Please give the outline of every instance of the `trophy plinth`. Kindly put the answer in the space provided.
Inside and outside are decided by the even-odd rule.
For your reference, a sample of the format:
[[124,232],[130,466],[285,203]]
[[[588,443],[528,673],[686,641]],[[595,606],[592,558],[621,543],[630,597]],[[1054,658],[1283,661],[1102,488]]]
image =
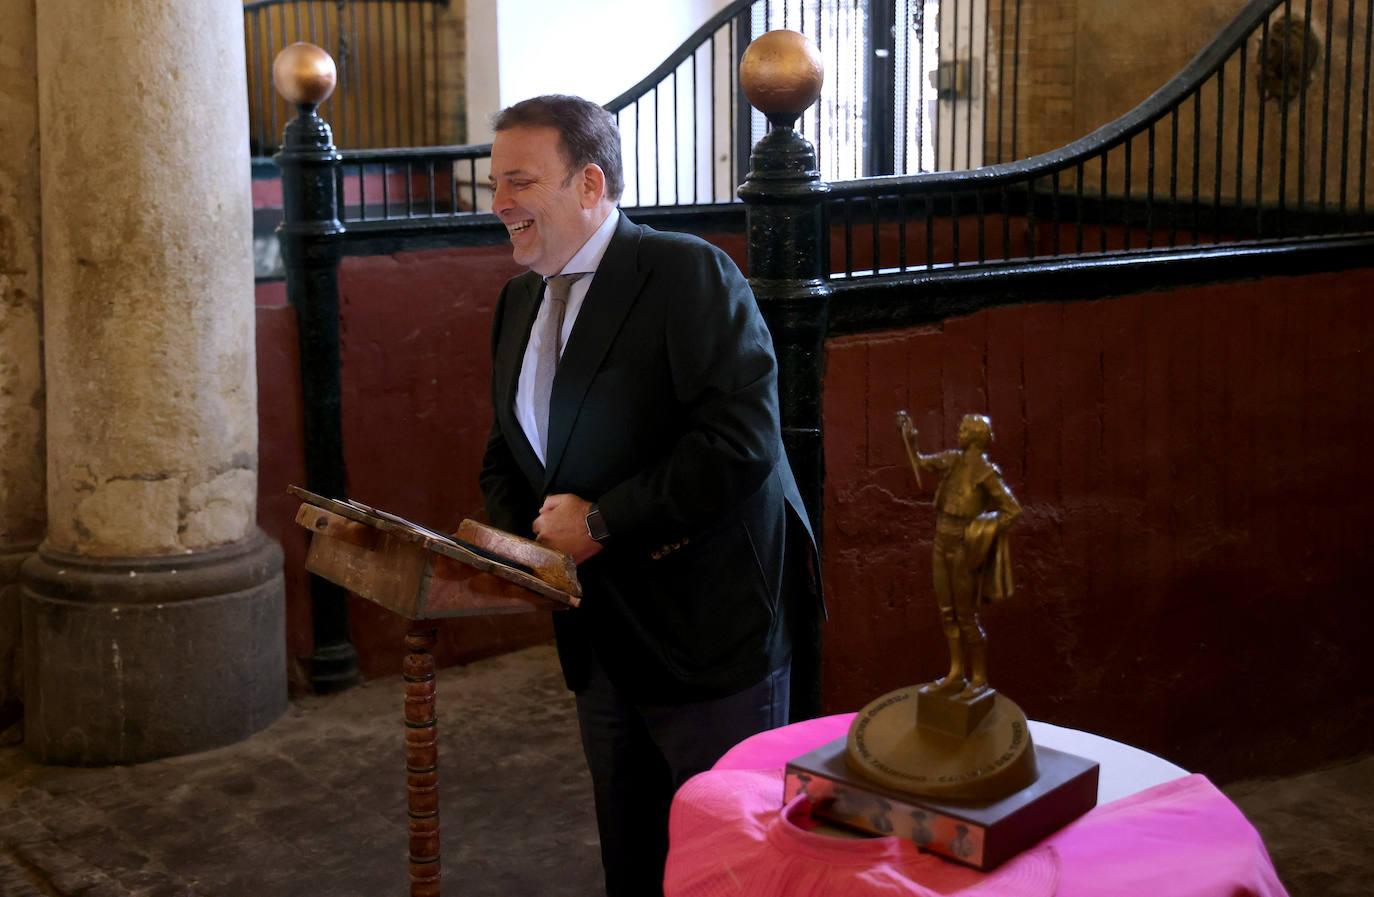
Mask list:
[[911,840],[924,850],[981,870],[989,870],[1058,830],[1095,805],[1100,767],[1097,762],[1046,747],[1035,748],[1038,775],[1032,783],[1000,799],[975,801],[916,796],[906,789],[885,787],[854,771],[847,761],[846,738],[838,738],[794,759],[785,766],[784,802],[805,793],[811,802],[811,815],[872,835],[895,836]]
[[846,746],[846,763],[852,771],[882,786],[910,794],[951,800],[990,800],[1003,798],[1033,783],[1037,776],[1036,756],[1024,715],[1013,701],[989,689],[969,699],[943,695],[913,686],[893,691],[872,702],[859,713],[851,726]]

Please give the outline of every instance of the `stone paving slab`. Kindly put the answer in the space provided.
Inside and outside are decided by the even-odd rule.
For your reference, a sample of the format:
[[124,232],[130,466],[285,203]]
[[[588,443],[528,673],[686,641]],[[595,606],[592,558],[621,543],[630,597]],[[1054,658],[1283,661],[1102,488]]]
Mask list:
[[[0,894],[4,897],[291,897],[406,894],[407,870],[402,684],[398,676],[370,682],[340,694],[294,700],[283,719],[243,743],[209,752],[128,767],[75,769],[33,765],[19,747],[0,748]],[[438,673],[444,893],[463,896],[595,894],[600,886],[600,867],[590,789],[581,755],[572,700],[563,685],[553,648],[539,647]]]

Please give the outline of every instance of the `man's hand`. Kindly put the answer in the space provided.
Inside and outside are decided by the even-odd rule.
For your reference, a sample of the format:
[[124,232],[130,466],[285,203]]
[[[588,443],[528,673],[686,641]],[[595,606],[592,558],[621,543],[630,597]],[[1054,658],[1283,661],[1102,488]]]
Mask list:
[[580,564],[602,550],[602,545],[590,537],[585,520],[592,503],[574,494],[564,493],[547,496],[532,526],[537,542],[563,551],[571,556],[576,563]]

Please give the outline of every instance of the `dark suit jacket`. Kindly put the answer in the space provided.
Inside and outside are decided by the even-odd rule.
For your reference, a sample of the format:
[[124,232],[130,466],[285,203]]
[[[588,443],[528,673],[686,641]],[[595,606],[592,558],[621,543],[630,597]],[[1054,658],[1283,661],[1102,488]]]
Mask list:
[[585,595],[581,609],[554,614],[560,657],[569,688],[582,690],[593,650],[614,683],[639,699],[672,703],[725,695],[755,683],[784,659],[790,649],[787,615],[820,613],[814,539],[780,439],[775,359],[771,339],[746,280],[725,253],[698,238],[637,226],[622,215],[566,344],[552,392],[547,469],[540,465],[514,414],[514,401],[521,362],[542,292],[542,278],[530,271],[507,282],[496,309],[492,334],[494,418],[480,478],[492,524],[528,537],[544,495],[568,492],[599,503],[611,537],[605,549],[578,568]]

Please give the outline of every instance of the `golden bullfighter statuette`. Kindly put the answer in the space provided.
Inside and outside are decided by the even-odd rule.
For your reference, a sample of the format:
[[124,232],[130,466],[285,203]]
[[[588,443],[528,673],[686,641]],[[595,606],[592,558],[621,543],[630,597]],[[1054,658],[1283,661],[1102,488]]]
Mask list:
[[897,424],[918,487],[924,470],[938,474],[934,502],[937,513],[933,551],[933,581],[942,630],[948,645],[951,665],[943,677],[883,695],[859,713],[850,731],[846,759],[852,770],[881,784],[910,793],[956,799],[986,799],[1003,797],[1029,785],[1037,777],[1035,754],[1024,715],[1013,702],[990,687],[987,670],[987,639],[978,617],[982,604],[1010,596],[1012,589],[1007,531],[1022,510],[985,452],[992,439],[991,421],[983,415],[968,414],[960,422],[957,448],[926,455],[917,450],[915,429],[907,412],[897,412]]
[[933,578],[942,627],[951,656],[949,673],[923,688],[936,693],[957,693],[968,699],[988,689],[987,670],[987,639],[978,619],[981,604],[1008,598],[1013,590],[1006,532],[1022,510],[1002,479],[1000,471],[984,454],[992,438],[991,421],[984,415],[966,414],[958,428],[958,448],[930,455],[920,454],[915,445],[916,432],[906,411],[897,413],[897,424],[918,486],[921,469],[940,473],[934,501],[937,513],[933,555]]
[[986,872],[1090,810],[1096,804],[1099,768],[1096,761],[1033,744],[1029,722],[1017,705],[988,685],[987,640],[978,617],[983,604],[1008,597],[1012,590],[1007,533],[1022,510],[986,453],[993,437],[989,419],[973,413],[961,419],[956,448],[927,455],[919,451],[910,416],[898,411],[897,425],[918,488],[924,471],[937,474],[934,496],[933,585],[950,660],[948,672],[936,679],[885,693],[857,713],[847,733],[789,761],[784,774],[784,802],[806,796],[814,816],[860,831],[909,839],[924,849]]

